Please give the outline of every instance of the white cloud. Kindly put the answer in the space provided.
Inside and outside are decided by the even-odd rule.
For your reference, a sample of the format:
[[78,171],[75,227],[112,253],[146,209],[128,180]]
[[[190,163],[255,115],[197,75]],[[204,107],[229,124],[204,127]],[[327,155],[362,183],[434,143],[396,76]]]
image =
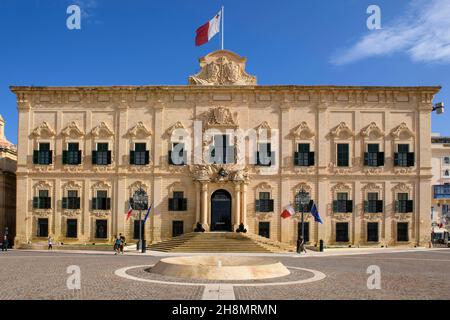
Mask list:
[[72,2],[80,7],[81,11],[82,19],[85,18],[88,22],[92,22],[92,19],[95,15],[93,11],[98,5],[98,4],[97,0],[73,0]]
[[349,48],[341,50],[330,59],[333,64],[340,65],[349,63],[370,57],[390,55],[396,53],[404,53],[408,55],[413,62],[431,62],[450,63],[450,0],[413,0],[408,9],[401,18],[386,24],[382,18],[382,29],[370,31]]

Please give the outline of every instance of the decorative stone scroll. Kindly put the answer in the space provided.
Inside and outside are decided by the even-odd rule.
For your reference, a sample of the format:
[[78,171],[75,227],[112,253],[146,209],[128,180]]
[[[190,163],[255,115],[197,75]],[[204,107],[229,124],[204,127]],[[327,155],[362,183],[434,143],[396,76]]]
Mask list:
[[112,137],[114,134],[113,130],[109,127],[109,125],[104,122],[101,122],[100,124],[92,129],[91,134],[95,137]]
[[69,123],[68,126],[61,131],[61,135],[67,138],[67,137],[74,138],[80,138],[84,136],[86,134],[85,133],[78,125],[75,121],[73,121]]
[[206,56],[199,59],[201,70],[198,74],[189,77],[189,85],[256,85],[256,77],[250,75],[245,72],[245,67],[246,59],[228,50],[220,50],[211,53]]
[[129,137],[135,138],[138,137],[147,137],[152,135],[152,133],[151,129],[147,128],[144,123],[140,121],[136,125],[129,129],[127,133]]
[[56,133],[54,129],[46,122],[44,120],[44,122],[34,129],[31,134],[32,137],[51,137],[56,135]]

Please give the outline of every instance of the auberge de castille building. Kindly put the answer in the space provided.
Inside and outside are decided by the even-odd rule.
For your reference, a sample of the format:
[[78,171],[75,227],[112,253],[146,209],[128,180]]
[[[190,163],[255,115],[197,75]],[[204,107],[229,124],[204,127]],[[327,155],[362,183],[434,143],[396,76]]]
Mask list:
[[[233,52],[222,50],[211,53],[200,59],[200,71],[189,78],[189,85],[40,87],[28,86],[11,86],[17,97],[19,124],[18,136],[16,245],[45,240],[50,235],[57,241],[68,243],[110,243],[119,232],[131,239],[138,237],[139,217],[136,209],[128,220],[127,213],[134,192],[141,187],[148,196],[152,210],[144,231],[147,242],[156,242],[193,231],[199,223],[207,231],[234,232],[242,224],[249,232],[289,244],[295,243],[299,230],[300,212],[305,210],[305,239],[315,245],[322,238],[327,245],[425,245],[430,241],[431,173],[431,131],[430,114],[433,98],[441,87],[258,85],[256,78],[245,71],[246,60]],[[301,191],[308,192],[317,207],[324,224],[316,223],[309,212],[311,205],[301,205],[298,196]],[[291,218],[283,219],[279,215],[289,203],[297,210]]]

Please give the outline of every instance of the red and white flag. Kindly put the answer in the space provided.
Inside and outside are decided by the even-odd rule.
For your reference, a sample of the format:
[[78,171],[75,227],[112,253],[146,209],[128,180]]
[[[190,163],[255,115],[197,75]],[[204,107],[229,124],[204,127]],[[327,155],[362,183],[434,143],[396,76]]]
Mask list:
[[288,218],[295,214],[295,211],[291,204],[287,205],[289,206],[286,206],[281,214],[281,217],[284,219]]
[[206,43],[219,32],[220,32],[220,24],[222,13],[222,11],[219,11],[216,16],[196,30],[196,35],[195,42],[196,46],[200,46]]
[[131,215],[133,210],[131,204],[129,206],[129,211],[128,209],[126,220],[128,220]]

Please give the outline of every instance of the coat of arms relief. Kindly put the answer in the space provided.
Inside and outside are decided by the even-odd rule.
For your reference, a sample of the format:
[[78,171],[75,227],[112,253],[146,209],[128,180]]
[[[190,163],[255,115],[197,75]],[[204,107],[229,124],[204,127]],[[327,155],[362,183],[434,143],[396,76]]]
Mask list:
[[256,77],[250,75],[245,72],[245,65],[246,59],[232,52],[225,50],[221,50],[212,53],[200,59],[200,63],[201,71],[197,74],[189,77],[189,84],[194,85],[256,85]]

